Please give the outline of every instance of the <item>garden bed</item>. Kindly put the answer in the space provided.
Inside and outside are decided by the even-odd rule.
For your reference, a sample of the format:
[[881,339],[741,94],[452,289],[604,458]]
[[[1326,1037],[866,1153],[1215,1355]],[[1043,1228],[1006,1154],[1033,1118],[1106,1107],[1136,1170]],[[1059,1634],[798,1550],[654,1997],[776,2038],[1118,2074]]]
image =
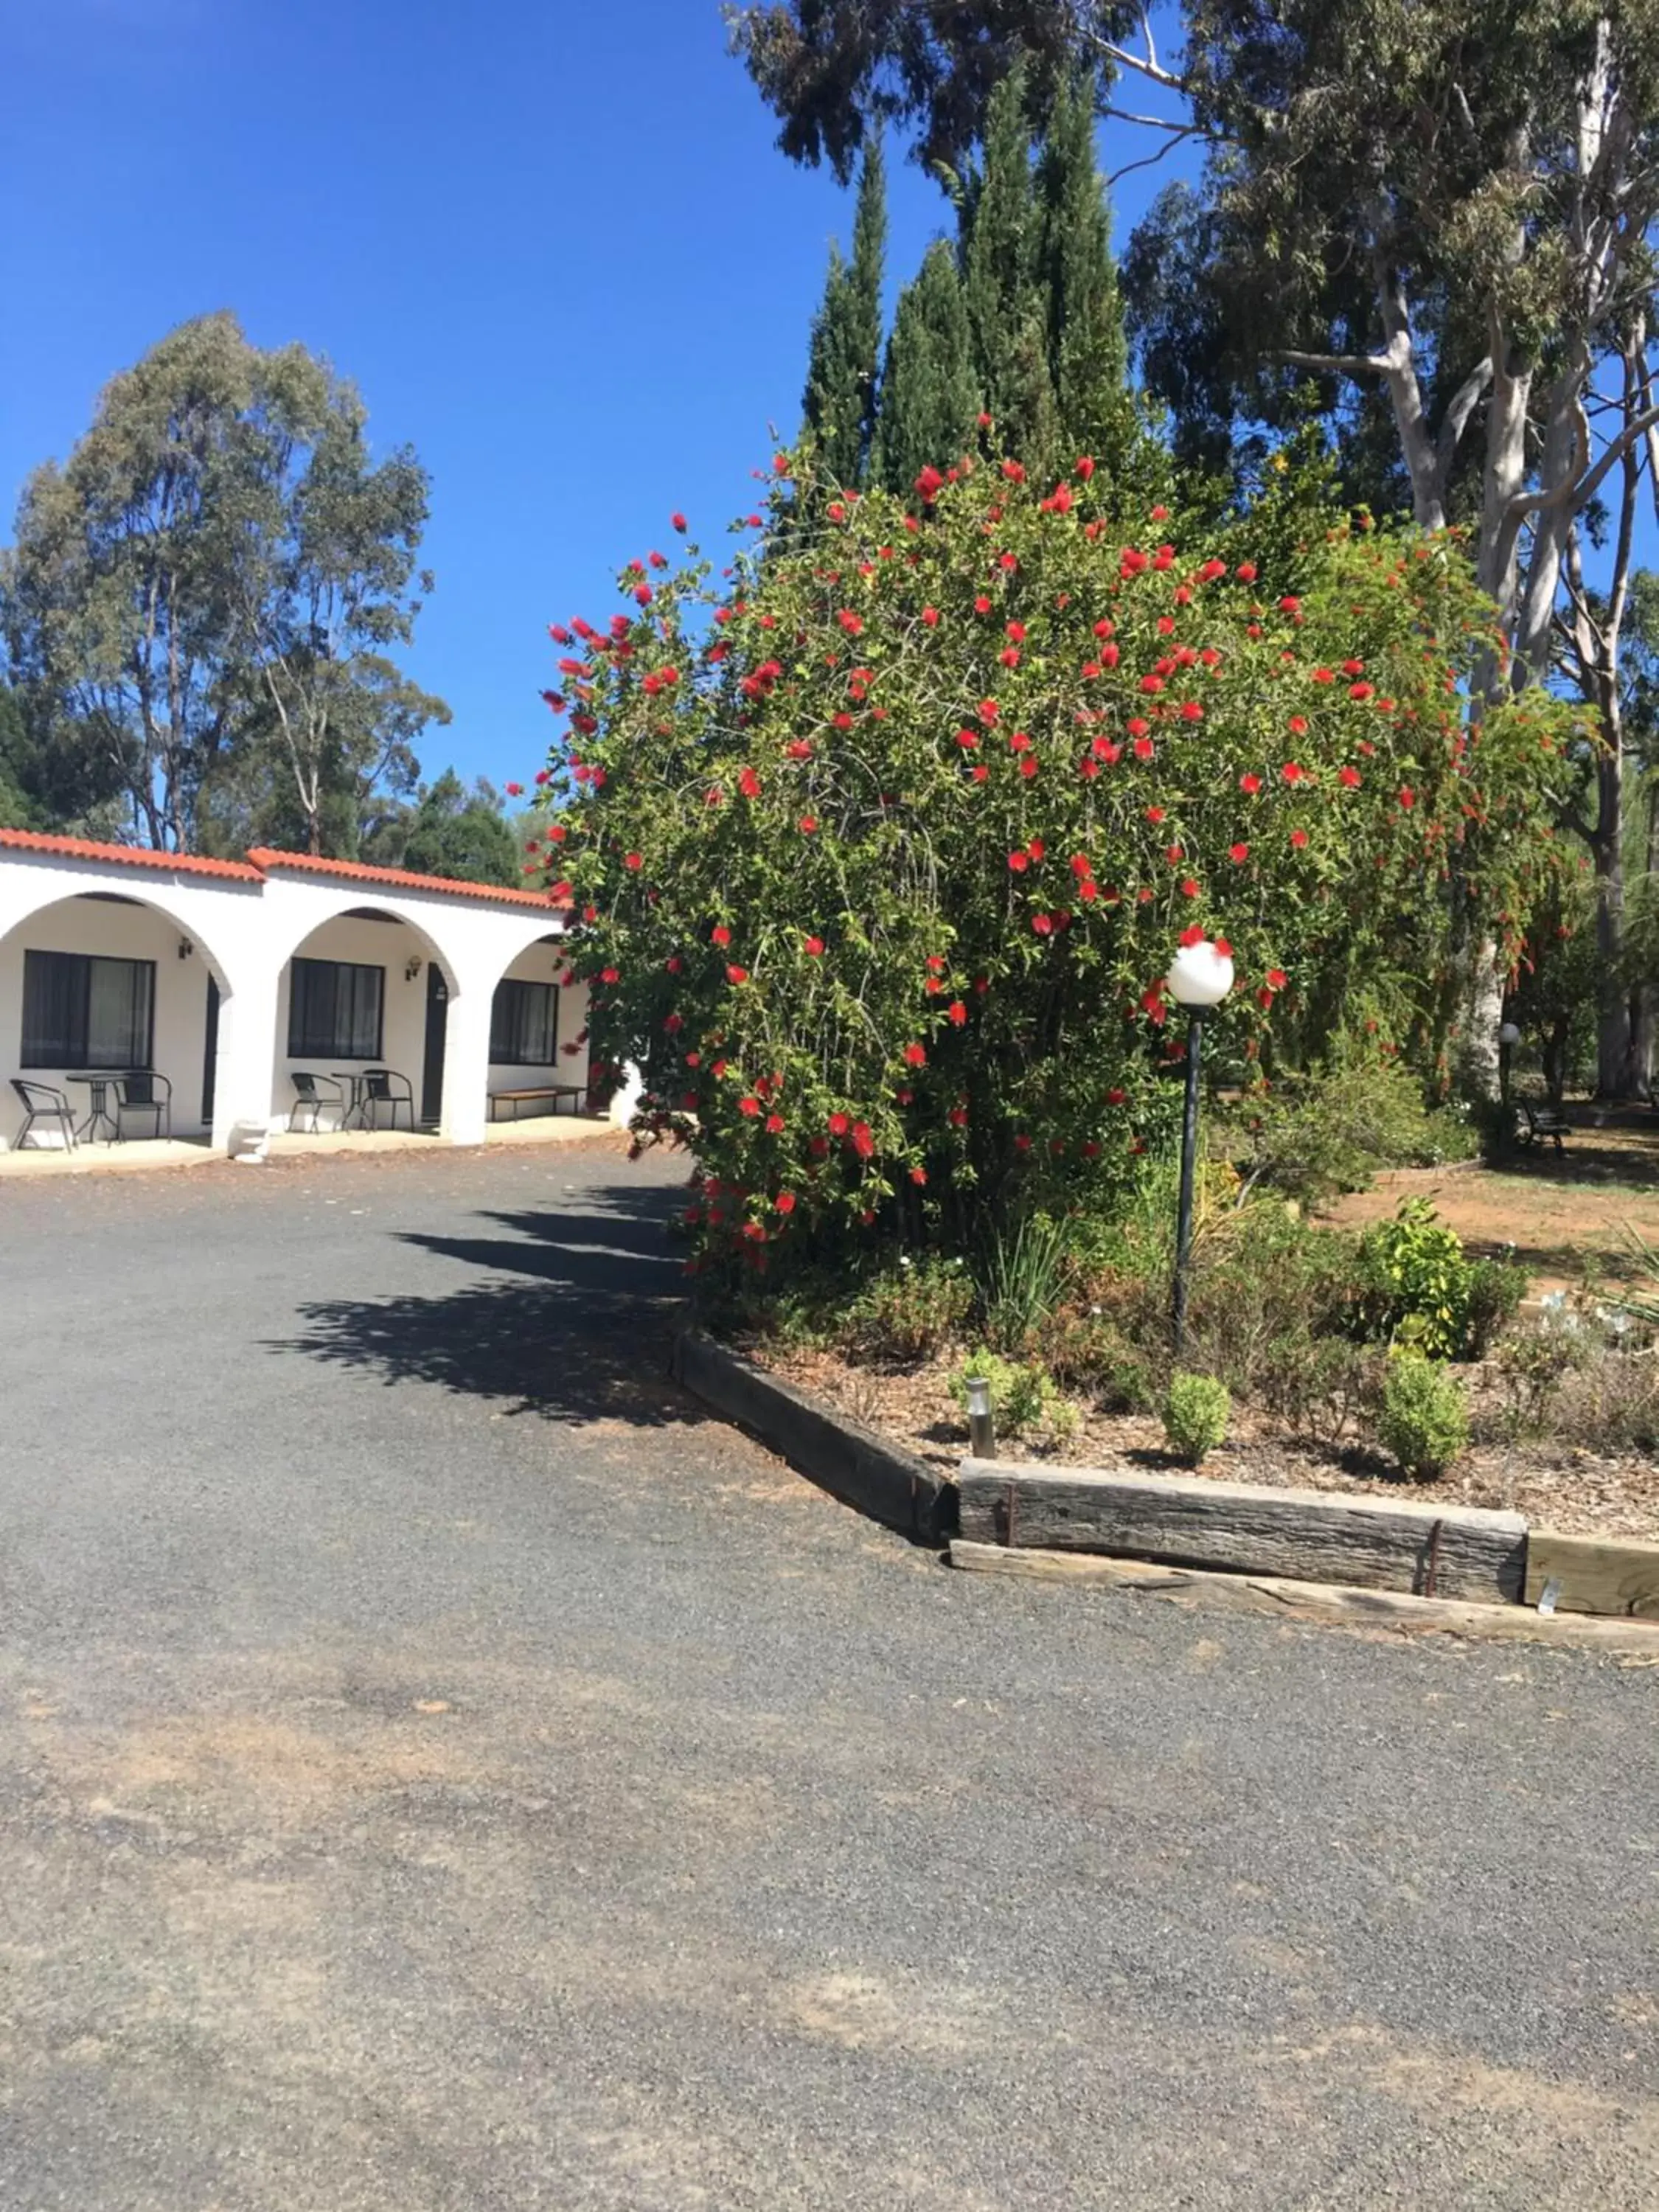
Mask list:
[[[1659,1540],[1659,1464],[1642,1455],[1607,1456],[1557,1443],[1476,1445],[1437,1481],[1407,1482],[1379,1456],[1354,1443],[1324,1443],[1291,1434],[1272,1417],[1236,1402],[1228,1441],[1205,1461],[1200,1474],[1220,1480],[1514,1510],[1564,1533]],[[797,1350],[764,1342],[744,1347],[752,1359],[874,1430],[944,1475],[952,1475],[968,1448],[968,1430],[951,1395],[950,1377],[962,1365],[963,1352],[953,1348],[905,1367],[856,1362],[831,1349]],[[1103,1413],[1080,1399],[1071,1399],[1076,1425],[1050,1449],[1039,1440],[999,1437],[998,1456],[1012,1460],[1188,1474],[1165,1449],[1161,1422],[1155,1415]],[[1477,1407],[1485,1382],[1480,1368],[1466,1370]]]

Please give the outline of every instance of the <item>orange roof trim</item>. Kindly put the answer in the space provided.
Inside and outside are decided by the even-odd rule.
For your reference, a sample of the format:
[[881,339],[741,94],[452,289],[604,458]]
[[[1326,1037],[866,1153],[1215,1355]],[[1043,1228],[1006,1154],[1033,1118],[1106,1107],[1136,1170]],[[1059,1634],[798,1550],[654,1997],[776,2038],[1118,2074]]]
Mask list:
[[163,852],[150,848],[110,844],[70,836],[0,827],[0,847],[70,858],[109,862],[129,866],[253,882],[264,880],[261,869],[247,862]]
[[433,877],[404,871],[261,848],[252,848],[245,861],[163,852],[146,848],[111,844],[58,835],[0,827],[0,848],[179,874],[191,874],[259,884],[273,871],[310,872],[368,884],[567,913],[569,902],[554,901],[547,892]]
[[563,912],[568,910],[568,902],[554,902],[546,892],[446,878],[313,855],[289,853],[263,848],[250,848],[249,858],[260,871],[307,872],[396,888],[464,896]]

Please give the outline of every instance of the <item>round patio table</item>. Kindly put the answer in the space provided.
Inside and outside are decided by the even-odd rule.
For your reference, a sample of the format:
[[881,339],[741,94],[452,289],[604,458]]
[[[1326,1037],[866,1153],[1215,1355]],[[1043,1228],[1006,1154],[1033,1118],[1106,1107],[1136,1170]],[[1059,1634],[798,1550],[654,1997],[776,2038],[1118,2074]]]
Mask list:
[[88,1140],[100,1124],[106,1124],[110,1133],[105,1141],[113,1143],[120,1135],[118,1119],[108,1109],[109,1087],[130,1072],[122,1070],[68,1072],[64,1078],[66,1083],[86,1086],[89,1094],[89,1109],[86,1121],[76,1132],[77,1140]]

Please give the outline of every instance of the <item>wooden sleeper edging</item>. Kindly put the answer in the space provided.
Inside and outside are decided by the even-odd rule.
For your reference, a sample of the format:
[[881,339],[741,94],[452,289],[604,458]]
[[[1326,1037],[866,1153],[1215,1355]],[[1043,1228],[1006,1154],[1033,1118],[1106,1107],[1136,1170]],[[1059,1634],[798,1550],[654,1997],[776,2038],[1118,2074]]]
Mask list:
[[674,1379],[721,1414],[734,1421],[824,1490],[874,1519],[921,1543],[939,1547],[955,1529],[956,1487],[950,1480],[870,1430],[826,1406],[696,1330],[687,1330],[676,1338],[670,1364]]

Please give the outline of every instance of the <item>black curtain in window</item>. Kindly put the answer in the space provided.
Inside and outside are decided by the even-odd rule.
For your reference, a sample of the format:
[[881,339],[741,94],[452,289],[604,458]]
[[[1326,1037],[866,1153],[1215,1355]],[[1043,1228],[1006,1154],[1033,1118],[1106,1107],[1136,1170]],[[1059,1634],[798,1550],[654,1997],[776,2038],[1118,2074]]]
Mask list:
[[151,1066],[155,963],[25,950],[21,1065],[33,1067],[141,1069]]
[[288,1053],[290,1056],[371,1061],[380,1058],[382,1048],[383,968],[296,957],[292,964]]
[[557,1000],[553,986],[510,978],[498,985],[493,1000],[489,1054],[492,1062],[506,1066],[551,1066],[556,1059]]

